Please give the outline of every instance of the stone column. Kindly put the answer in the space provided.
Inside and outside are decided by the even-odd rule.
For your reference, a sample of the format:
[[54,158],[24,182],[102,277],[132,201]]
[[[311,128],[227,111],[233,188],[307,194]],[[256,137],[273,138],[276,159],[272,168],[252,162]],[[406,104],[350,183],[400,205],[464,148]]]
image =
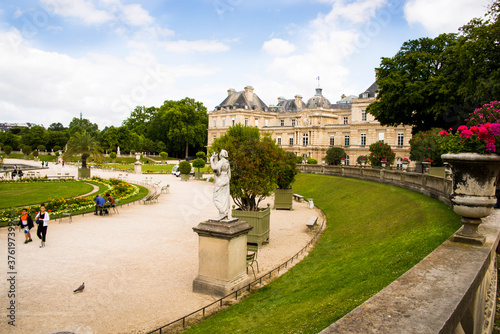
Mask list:
[[134,173],[137,174],[142,174],[142,163],[140,161],[140,153],[136,153],[136,160],[137,160],[134,164]]
[[210,220],[202,222],[192,229],[199,235],[199,270],[198,275],[193,282],[193,292],[202,293],[221,297],[227,295],[248,284],[250,279],[246,271],[247,235],[252,228],[247,222],[236,219],[230,221],[221,220],[223,221]]

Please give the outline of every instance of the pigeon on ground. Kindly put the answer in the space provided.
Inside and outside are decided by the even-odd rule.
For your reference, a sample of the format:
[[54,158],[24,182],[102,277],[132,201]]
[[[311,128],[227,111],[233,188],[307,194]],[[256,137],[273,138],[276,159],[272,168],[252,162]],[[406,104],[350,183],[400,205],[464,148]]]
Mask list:
[[82,292],[84,290],[85,286],[85,285],[83,282],[82,285],[80,285],[75,291],[74,289],[75,294],[77,292]]

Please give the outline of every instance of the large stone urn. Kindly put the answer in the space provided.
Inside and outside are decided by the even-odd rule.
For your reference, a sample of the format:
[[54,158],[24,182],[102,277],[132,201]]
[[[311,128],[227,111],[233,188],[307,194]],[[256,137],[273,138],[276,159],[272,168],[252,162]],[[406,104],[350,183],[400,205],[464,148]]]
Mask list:
[[232,217],[237,218],[248,223],[248,224],[254,228],[248,233],[248,242],[258,244],[258,247],[261,248],[263,244],[269,242],[270,232],[270,208],[269,203],[267,209],[262,209],[258,211],[244,211],[233,209],[232,212]]
[[431,162],[425,161],[423,162],[422,163],[422,168],[423,168],[422,172],[425,174],[430,174],[430,172]]
[[442,155],[442,159],[450,165],[453,171],[452,179],[453,183],[450,197],[453,207],[454,212],[461,216],[463,227],[452,236],[454,241],[480,245],[484,244],[485,238],[478,232],[478,228],[482,221],[481,219],[491,214],[496,203],[495,190],[495,180],[500,168],[500,156],[495,154],[460,153],[458,154],[446,154]]

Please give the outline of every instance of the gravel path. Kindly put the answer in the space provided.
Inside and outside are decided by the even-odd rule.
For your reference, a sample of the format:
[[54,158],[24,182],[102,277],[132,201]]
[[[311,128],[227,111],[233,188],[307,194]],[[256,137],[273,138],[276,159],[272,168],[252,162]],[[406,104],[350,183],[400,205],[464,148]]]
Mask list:
[[[152,330],[206,305],[217,298],[192,292],[192,283],[197,274],[198,266],[198,235],[191,229],[200,222],[217,215],[217,211],[212,202],[213,183],[192,180],[184,182],[172,175],[151,175],[154,182],[161,181],[160,187],[170,183],[170,193],[161,195],[155,204],[123,206],[119,208],[119,215],[101,216],[87,215],[74,217],[71,224],[66,217],[62,223],[54,220],[50,221],[47,234],[47,246],[41,249],[35,231],[31,230],[34,242],[23,245],[24,237],[16,228],[15,257],[16,264],[15,299],[2,292],[0,333],[51,333],[66,331],[78,333],[139,333]],[[311,215],[321,216],[319,212],[308,208],[308,204],[295,202],[293,211],[271,210],[271,243],[260,250],[258,255],[260,274],[265,273],[285,261],[307,244],[312,237],[305,225]],[[0,247],[3,257],[0,291],[9,291],[7,260],[8,242],[8,229],[3,227],[0,231]],[[42,172],[51,175],[62,171],[77,175],[76,168],[71,166],[49,165],[49,169]],[[7,308],[13,299],[16,307],[15,327],[8,325]],[[118,173],[93,170],[91,174],[109,178]],[[138,182],[145,179],[145,175],[129,174],[129,180]],[[86,287],[83,293],[72,293],[84,281]]]

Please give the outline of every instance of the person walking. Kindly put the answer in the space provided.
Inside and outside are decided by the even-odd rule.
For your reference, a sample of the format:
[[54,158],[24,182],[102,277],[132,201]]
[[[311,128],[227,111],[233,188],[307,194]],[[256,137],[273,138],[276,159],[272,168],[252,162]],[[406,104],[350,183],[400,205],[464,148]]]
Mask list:
[[22,209],[20,220],[18,225],[20,226],[20,230],[23,229],[25,237],[25,242],[23,243],[27,244],[28,242],[32,242],[32,240],[30,232],[31,228],[34,226],[33,221],[30,215],[28,214],[27,209]]
[[45,205],[43,202],[40,207],[40,212],[38,212],[35,218],[35,221],[38,225],[37,231],[37,235],[41,240],[41,244],[39,247],[41,248],[45,247],[46,236],[47,232],[48,222],[50,218],[48,212],[45,211]]

